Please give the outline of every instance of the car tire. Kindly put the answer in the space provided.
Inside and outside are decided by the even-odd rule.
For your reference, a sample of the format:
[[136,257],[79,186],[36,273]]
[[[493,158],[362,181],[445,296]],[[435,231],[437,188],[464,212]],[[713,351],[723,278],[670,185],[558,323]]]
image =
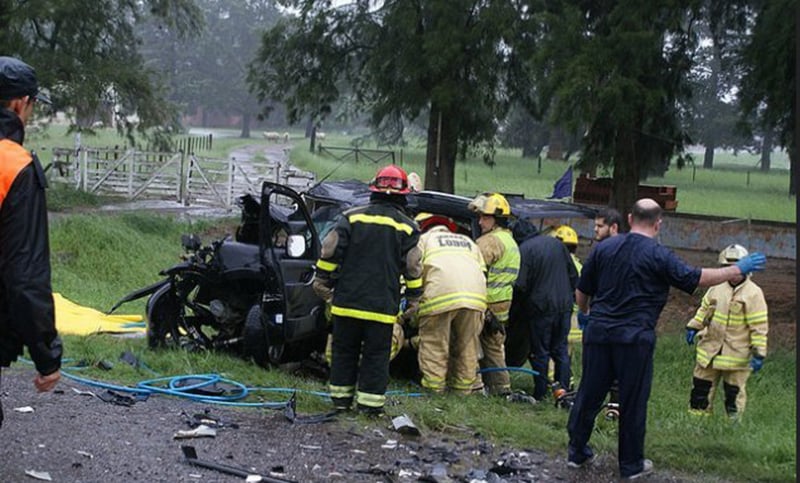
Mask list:
[[173,291],[171,284],[167,283],[150,296],[146,304],[147,332],[148,346],[152,349],[173,345],[177,346],[179,342],[178,318],[180,314],[180,303]]
[[256,304],[251,307],[246,317],[242,334],[243,340],[243,354],[245,358],[250,358],[258,365],[265,368],[269,367],[270,360],[269,355],[269,344],[267,331],[262,316],[262,310],[260,304]]

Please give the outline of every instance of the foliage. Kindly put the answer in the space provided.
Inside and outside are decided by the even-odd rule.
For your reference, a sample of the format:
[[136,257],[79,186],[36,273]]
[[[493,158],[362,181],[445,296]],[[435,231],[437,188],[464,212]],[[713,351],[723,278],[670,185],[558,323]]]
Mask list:
[[190,111],[200,106],[204,111],[235,112],[243,117],[241,137],[250,137],[250,123],[260,110],[257,100],[248,90],[246,82],[247,64],[255,55],[263,31],[275,23],[280,14],[273,0],[194,0],[203,15],[205,28],[192,38],[181,38],[180,33],[152,23],[143,27],[145,41],[142,48],[155,68],[163,75],[169,88],[169,98],[181,103]]
[[780,145],[786,148],[789,153],[791,161],[791,176],[789,194],[796,194],[797,143],[795,125],[798,106],[797,102],[796,35],[797,21],[792,21],[791,16],[798,17],[798,3],[794,0],[781,0],[779,1],[752,1],[757,10],[757,19],[751,36],[741,58],[741,66],[744,71],[741,94],[741,105],[745,115],[756,114],[761,125],[765,128],[777,128]]
[[0,0],[0,42],[6,55],[18,56],[36,68],[40,84],[50,89],[56,109],[75,109],[78,127],[90,127],[101,111],[109,112],[115,117],[120,129],[130,135],[136,131],[160,139],[174,129],[176,116],[173,106],[164,102],[163,92],[137,49],[140,42],[133,27],[144,18],[152,16],[164,25],[183,34],[191,31],[200,23],[198,12],[192,0],[91,0],[80,2],[65,0],[43,0],[34,2],[18,0]]
[[346,99],[370,111],[372,126],[395,140],[402,139],[404,121],[427,117],[428,145],[426,156],[426,187],[452,192],[455,161],[459,147],[488,143],[491,147],[496,129],[495,120],[504,117],[510,100],[523,82],[509,46],[516,43],[522,7],[512,2],[471,2],[464,0],[387,1],[377,5],[369,0],[361,0],[336,6],[310,0],[287,1],[281,3],[296,13],[265,33],[257,59],[252,64],[250,81],[260,100],[277,99],[286,103],[290,122],[294,123],[306,116],[321,119],[331,112],[333,103]]

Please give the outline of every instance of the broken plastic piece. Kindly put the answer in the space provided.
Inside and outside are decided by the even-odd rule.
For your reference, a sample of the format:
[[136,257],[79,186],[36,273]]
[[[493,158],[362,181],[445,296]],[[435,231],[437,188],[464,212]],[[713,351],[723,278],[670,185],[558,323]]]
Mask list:
[[181,430],[176,432],[173,437],[175,439],[187,439],[191,438],[212,437],[216,437],[216,429],[204,425],[200,425],[195,428],[190,430]]
[[48,481],[52,481],[52,479],[49,473],[47,472],[38,471],[34,470],[26,470],[25,473],[26,475],[36,479],[39,480]]
[[267,483],[298,483],[294,481],[255,474],[254,475],[251,471],[229,465],[208,461],[198,459],[196,450],[193,446],[183,445],[181,448],[187,462],[196,466],[212,469],[224,473],[244,478],[257,477],[261,479],[255,480],[248,479],[247,481],[261,481]]
[[29,406],[25,406],[23,407],[17,407],[13,409],[15,411],[21,413],[32,413],[34,412],[34,408]]
[[394,430],[402,434],[417,436],[420,436],[420,431],[406,414],[403,414],[392,419]]

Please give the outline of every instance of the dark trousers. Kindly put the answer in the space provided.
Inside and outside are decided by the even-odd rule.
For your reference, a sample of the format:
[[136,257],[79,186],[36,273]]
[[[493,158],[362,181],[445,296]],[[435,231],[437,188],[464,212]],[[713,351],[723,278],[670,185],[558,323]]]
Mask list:
[[531,351],[531,365],[533,370],[537,371],[539,375],[534,376],[534,390],[533,397],[540,401],[546,396],[548,389],[548,365],[551,358],[554,362],[554,382],[558,382],[563,389],[569,389],[571,372],[567,338],[569,333],[571,312],[567,311],[561,313],[539,314],[532,315],[529,319]]
[[[332,357],[330,375],[330,385],[344,387],[357,385],[360,394],[379,396],[375,398],[366,398],[372,401],[383,400],[389,380],[389,366],[393,328],[392,324],[364,320],[347,317],[333,316],[333,328]],[[352,401],[352,395],[349,402],[343,401],[347,407]],[[370,403],[369,406],[376,407],[377,403]]]
[[619,381],[620,415],[618,433],[618,456],[621,476],[626,477],[641,471],[643,467],[647,406],[652,384],[654,342],[641,342],[633,344],[600,344],[584,343],[583,349],[582,366],[583,370],[581,380],[568,422],[569,446],[569,459],[581,463],[590,452],[587,447],[592,432],[596,416],[603,406],[603,402],[615,378]]

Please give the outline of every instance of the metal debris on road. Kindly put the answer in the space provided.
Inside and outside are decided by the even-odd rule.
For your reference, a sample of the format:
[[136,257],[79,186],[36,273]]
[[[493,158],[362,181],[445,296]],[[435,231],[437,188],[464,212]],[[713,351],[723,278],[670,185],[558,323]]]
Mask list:
[[79,450],[77,452],[78,454],[88,458],[91,459],[93,459],[93,454],[90,453],[85,451]]
[[419,430],[407,415],[403,414],[392,419],[394,430],[402,434],[417,436],[421,434]]
[[35,479],[45,481],[53,481],[49,473],[40,471],[32,470],[26,470],[25,472],[26,476],[29,476]]
[[185,439],[207,437],[212,437],[212,438],[216,436],[216,429],[209,427],[205,425],[200,425],[195,428],[190,430],[180,430],[175,433],[173,437],[175,439]]
[[30,406],[25,406],[23,407],[17,407],[12,409],[15,411],[21,413],[32,413],[34,412],[34,408]]

